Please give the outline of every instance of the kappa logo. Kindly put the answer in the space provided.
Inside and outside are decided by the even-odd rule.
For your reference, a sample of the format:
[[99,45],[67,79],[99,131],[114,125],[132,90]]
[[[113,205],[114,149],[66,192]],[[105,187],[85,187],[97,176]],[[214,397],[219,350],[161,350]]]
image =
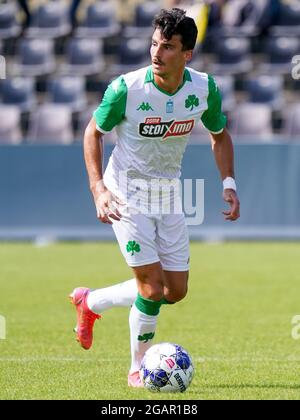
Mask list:
[[160,138],[165,139],[171,137],[179,137],[190,134],[194,126],[195,122],[194,120],[178,121],[173,120],[165,122],[161,121],[160,117],[145,118],[145,123],[139,124],[139,133],[142,137],[149,138]]
[[137,111],[151,111],[149,110],[153,111],[153,109],[149,103],[147,102],[145,103],[144,101],[137,109]]

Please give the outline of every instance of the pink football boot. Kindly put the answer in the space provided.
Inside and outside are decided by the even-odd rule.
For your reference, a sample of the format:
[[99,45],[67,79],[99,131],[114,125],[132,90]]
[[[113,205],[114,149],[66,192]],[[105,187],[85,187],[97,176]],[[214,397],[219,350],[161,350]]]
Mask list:
[[78,287],[80,288],[75,288],[73,292],[69,296],[71,303],[75,305],[77,312],[77,325],[74,331],[76,332],[77,336],[77,340],[84,349],[88,350],[92,346],[93,338],[93,328],[95,321],[101,317],[100,315],[96,314],[89,309],[87,305],[87,299],[90,289],[82,287]]

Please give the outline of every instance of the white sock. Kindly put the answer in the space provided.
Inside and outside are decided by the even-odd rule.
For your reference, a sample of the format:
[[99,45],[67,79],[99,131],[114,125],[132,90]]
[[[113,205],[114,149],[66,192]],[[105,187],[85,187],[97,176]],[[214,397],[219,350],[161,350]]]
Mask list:
[[135,302],[138,292],[136,281],[136,278],[115,285],[110,287],[94,290],[89,293],[87,300],[87,304],[90,310],[94,312],[99,314],[113,307],[121,306],[129,307]]
[[[141,363],[144,355],[147,350],[151,347],[155,332],[157,323],[158,315],[153,316],[143,313],[134,305],[133,305],[130,312],[129,321],[130,329],[131,351],[131,366],[129,374],[140,370]],[[143,336],[144,340],[141,340]]]

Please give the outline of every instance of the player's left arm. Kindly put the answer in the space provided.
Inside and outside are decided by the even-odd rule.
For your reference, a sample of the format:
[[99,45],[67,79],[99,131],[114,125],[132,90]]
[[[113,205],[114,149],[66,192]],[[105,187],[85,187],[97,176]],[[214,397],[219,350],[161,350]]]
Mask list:
[[212,146],[216,161],[218,167],[224,184],[223,198],[230,206],[230,210],[223,212],[225,219],[233,221],[238,219],[240,216],[240,203],[236,191],[236,187],[234,178],[234,153],[232,140],[230,135],[226,128],[227,119],[222,110],[222,100],[220,92],[216,83],[213,77],[209,75],[208,78],[208,86],[207,109],[202,115],[201,118],[203,124],[209,131],[212,143]]
[[[234,152],[232,140],[228,131],[225,127],[221,133],[217,134],[210,133],[210,134],[214,156],[223,181],[229,178],[235,179],[234,168]],[[240,204],[237,193],[233,188],[226,188],[226,184],[224,189],[223,194],[224,201],[230,205],[230,209],[227,211],[223,211],[226,220],[235,221],[240,217]]]

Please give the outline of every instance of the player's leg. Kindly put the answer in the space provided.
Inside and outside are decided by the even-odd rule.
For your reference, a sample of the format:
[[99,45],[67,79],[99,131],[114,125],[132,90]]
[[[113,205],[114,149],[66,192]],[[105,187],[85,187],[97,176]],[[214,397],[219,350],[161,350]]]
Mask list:
[[[100,314],[114,307],[131,307],[137,298],[138,288],[136,278],[125,281],[109,287],[93,290],[88,289],[86,300],[87,307],[96,314]],[[165,279],[164,284],[164,296],[167,301],[172,302],[177,302],[183,299],[187,292],[188,272],[173,272],[164,270]],[[78,288],[83,291],[87,288]],[[76,292],[76,288],[72,294],[73,296]]]
[[[154,243],[149,243],[149,240],[153,242],[154,236],[154,225],[152,221],[144,215],[140,214],[131,215],[124,214],[122,220],[113,223],[113,228],[115,233],[122,253],[129,266],[146,265],[159,260],[156,252]],[[87,300],[88,307],[94,312],[99,314],[115,306],[132,306],[136,299],[138,291],[136,278],[106,288],[90,291]]]
[[137,296],[138,291],[137,286],[136,280],[134,277],[133,279],[108,287],[95,290],[90,290],[87,299],[87,304],[90,310],[98,314],[102,313],[114,307],[130,307],[134,302]]
[[[161,262],[150,266],[138,267],[134,269],[139,291],[137,300],[131,309],[130,318],[132,362],[130,373],[132,374],[140,368],[140,365],[145,352],[152,344],[152,340],[155,333],[160,306],[167,303],[174,303],[184,298],[187,292],[189,264],[189,240],[184,215],[168,215],[158,217],[155,222],[155,234],[154,238],[155,248]],[[146,339],[141,343],[143,337]]]
[[[77,339],[83,348],[88,349],[91,347],[93,338],[93,328],[95,320],[99,318],[99,314],[102,310],[106,310],[114,306],[132,306],[137,296],[137,289],[136,280],[133,279],[128,282],[93,292],[86,288],[78,288],[73,291],[70,297],[77,310],[77,325],[76,329],[77,335]],[[159,261],[155,247],[154,239],[155,235],[155,224],[151,219],[141,214],[130,215],[125,212],[121,220],[113,223],[113,229],[115,233],[122,253],[127,262],[130,267],[144,265]]]
[[70,296],[71,302],[75,305],[77,312],[77,324],[74,330],[77,335],[77,340],[85,350],[91,347],[93,339],[93,329],[95,321],[100,318],[100,314],[113,307],[131,306],[135,301],[137,294],[137,286],[135,278],[113,286],[95,290],[91,290],[85,287],[79,287],[74,289]]
[[187,293],[188,289],[188,285],[189,271],[185,271],[181,272],[163,270],[164,278],[164,297],[167,302],[171,303],[175,303],[180,301],[184,299]]
[[141,365],[142,359],[145,353],[151,346],[155,335],[158,317],[163,300],[164,287],[163,280],[163,272],[160,262],[133,268],[134,273],[137,280],[138,292],[137,298],[131,309],[129,319],[131,347],[131,365],[128,378],[128,384],[131,386],[142,386],[138,373]]
[[144,354],[152,344],[156,329],[160,306],[163,304],[173,304],[183,299],[187,292],[189,271],[170,271],[162,270],[161,263],[157,263],[149,266],[135,268],[134,270],[137,281],[139,294],[137,299],[131,310],[130,317],[131,347],[131,355],[132,359],[130,371],[128,379],[129,385],[136,386],[141,386],[138,374]]
[[190,254],[189,245],[189,238],[184,216],[183,214],[172,214],[170,215],[164,215],[160,220],[158,224],[157,235],[157,246],[159,255],[163,270],[164,284],[164,297],[166,302],[175,303],[185,298],[188,288]]
[[131,309],[129,318],[131,341],[131,346],[132,360],[128,382],[132,386],[141,386],[138,374],[141,360],[147,348],[151,347],[156,328],[157,319],[162,302],[163,292],[163,275],[162,268],[160,264],[155,241],[156,233],[156,221],[153,217],[140,213],[138,214],[134,213],[128,214],[124,214],[120,222],[113,223],[113,226],[121,251],[129,267],[133,269],[134,275],[136,279],[138,292]]

